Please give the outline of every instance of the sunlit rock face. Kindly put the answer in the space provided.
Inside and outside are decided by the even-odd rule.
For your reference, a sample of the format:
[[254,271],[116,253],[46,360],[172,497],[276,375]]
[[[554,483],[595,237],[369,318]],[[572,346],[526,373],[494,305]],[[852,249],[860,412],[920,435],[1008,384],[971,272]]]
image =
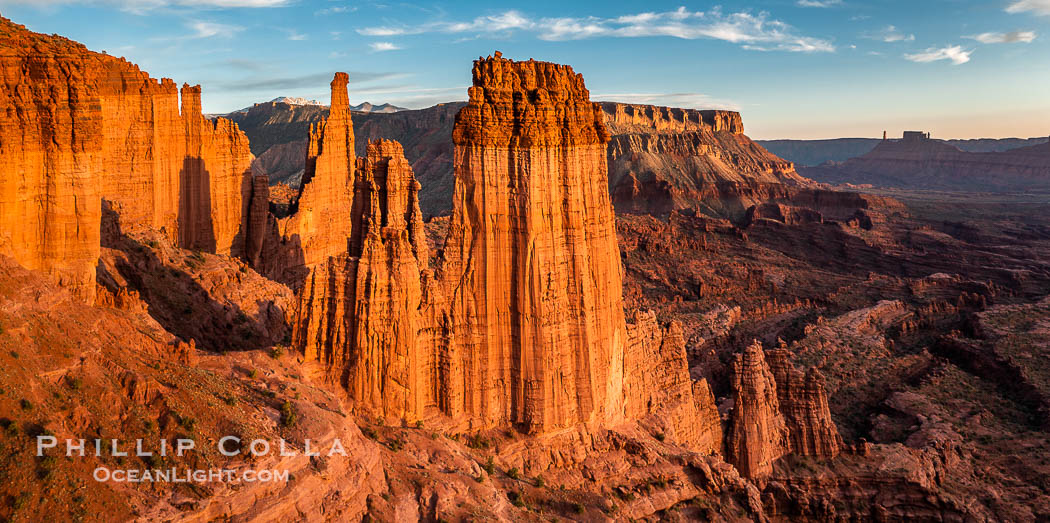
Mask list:
[[5,170],[0,179],[0,251],[30,269],[42,270],[89,302],[93,298],[95,271],[99,250],[102,199],[121,216],[128,228],[157,228],[182,247],[251,258],[257,253],[265,227],[266,188],[251,175],[248,141],[235,124],[223,119],[209,121],[201,115],[200,87],[184,85],[180,90],[170,78],[158,81],[125,60],[89,51],[78,43],[63,38],[32,33],[3,19],[0,40],[6,52],[0,59],[0,103],[7,117],[0,120],[0,162]]

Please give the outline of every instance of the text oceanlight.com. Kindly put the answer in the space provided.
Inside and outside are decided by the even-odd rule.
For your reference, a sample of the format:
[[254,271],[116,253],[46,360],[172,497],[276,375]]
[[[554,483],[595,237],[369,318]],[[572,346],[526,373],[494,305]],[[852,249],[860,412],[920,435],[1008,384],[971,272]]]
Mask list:
[[110,469],[106,467],[97,467],[93,473],[93,478],[99,482],[135,483],[150,482],[193,483],[223,482],[228,483],[246,482],[288,482],[289,472],[285,470],[272,470],[268,469],[256,470],[251,469],[240,471],[229,469],[179,469],[175,468],[165,469]]

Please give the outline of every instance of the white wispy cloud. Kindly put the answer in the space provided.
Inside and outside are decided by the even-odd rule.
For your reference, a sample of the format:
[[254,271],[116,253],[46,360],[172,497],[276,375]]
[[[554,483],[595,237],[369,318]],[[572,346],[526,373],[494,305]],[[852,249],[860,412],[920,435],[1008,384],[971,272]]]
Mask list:
[[582,17],[531,18],[515,9],[497,14],[481,16],[465,22],[434,22],[417,26],[381,26],[358,29],[359,34],[370,36],[394,36],[437,32],[457,34],[468,33],[495,35],[524,31],[535,33],[538,39],[553,41],[575,40],[599,37],[668,37],[686,39],[714,39],[739,44],[749,49],[806,52],[833,52],[835,45],[827,39],[799,35],[790,25],[772,18],[765,11],[756,14],[749,12],[724,13],[718,7],[708,11],[690,11],[683,6],[673,12],[646,12],[609,18],[591,16]]
[[203,21],[195,21],[189,23],[189,27],[194,31],[192,38],[209,38],[213,37],[228,38],[245,29],[243,27],[229,24]]
[[1050,0],[1015,0],[1010,3],[1006,9],[1006,12],[1012,13],[1016,13],[1032,11],[1039,15],[1050,15]]
[[797,5],[801,7],[805,7],[826,8],[842,4],[842,0],[798,0]]
[[286,33],[288,33],[288,40],[295,41],[302,41],[307,39],[308,37],[306,34],[300,33],[294,30],[285,30]]
[[103,5],[114,6],[133,13],[144,13],[156,8],[171,7],[227,8],[267,8],[287,6],[292,4],[293,0],[3,0],[2,4],[18,4],[39,7],[51,7],[63,5]]
[[356,11],[358,7],[340,6],[332,6],[334,7],[325,8],[317,10],[314,14],[317,16],[326,16],[336,14],[352,12]]
[[879,31],[866,33],[863,36],[870,39],[879,40],[888,43],[907,41],[914,41],[915,37],[914,34],[906,34],[901,32],[893,25],[889,25]]
[[972,39],[985,44],[1010,43],[1031,43],[1038,35],[1033,31],[1013,31],[1005,33],[993,32],[988,32],[964,38]]
[[904,57],[908,60],[920,63],[925,63],[943,60],[950,60],[955,65],[959,65],[970,61],[970,56],[974,50],[966,50],[957,45],[940,48],[930,48],[924,51],[912,54],[905,54]]
[[394,43],[388,42],[375,42],[368,45],[375,52],[379,52],[397,50],[402,48]]

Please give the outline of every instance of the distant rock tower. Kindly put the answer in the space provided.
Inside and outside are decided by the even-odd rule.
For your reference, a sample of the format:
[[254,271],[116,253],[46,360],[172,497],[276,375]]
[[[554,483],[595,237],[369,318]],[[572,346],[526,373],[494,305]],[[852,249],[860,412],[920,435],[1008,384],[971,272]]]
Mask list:
[[885,141],[887,140],[887,131],[885,130],[884,129],[883,136],[882,140]]

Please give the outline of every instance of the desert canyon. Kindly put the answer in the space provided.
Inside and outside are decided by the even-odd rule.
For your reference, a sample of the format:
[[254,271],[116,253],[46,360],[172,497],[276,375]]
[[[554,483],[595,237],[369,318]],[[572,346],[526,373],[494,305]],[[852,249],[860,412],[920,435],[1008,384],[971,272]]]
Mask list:
[[[155,79],[126,61],[0,18],[0,455],[0,518],[6,521],[82,520],[99,521],[688,521],[1038,521],[1050,518],[1050,206],[1035,200],[1023,208],[864,189],[889,176],[941,190],[962,176],[975,191],[1050,184],[1050,145],[976,154],[939,143],[888,141],[856,159],[801,169],[747,137],[742,114],[593,100],[582,75],[565,65],[491,55],[474,60],[467,100],[416,110],[359,111],[350,105],[353,76],[334,73],[329,107],[279,99],[219,118],[201,114],[202,87]],[[92,479],[98,467],[288,469],[289,480],[276,483],[111,483]],[[33,454],[39,437],[115,441],[193,439],[198,451],[182,456]],[[288,442],[295,454],[222,455],[214,443],[226,436]],[[329,449],[338,440],[346,454],[307,456],[307,447]]]

